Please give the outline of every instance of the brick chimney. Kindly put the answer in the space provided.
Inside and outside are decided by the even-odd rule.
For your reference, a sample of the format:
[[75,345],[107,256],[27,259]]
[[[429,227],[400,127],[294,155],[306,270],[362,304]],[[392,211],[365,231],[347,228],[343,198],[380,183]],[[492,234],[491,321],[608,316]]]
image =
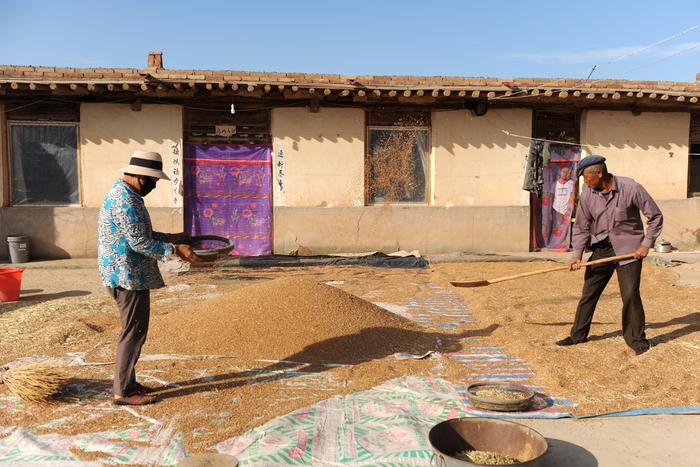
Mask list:
[[154,69],[163,69],[162,55],[162,51],[152,51],[148,53],[147,68]]

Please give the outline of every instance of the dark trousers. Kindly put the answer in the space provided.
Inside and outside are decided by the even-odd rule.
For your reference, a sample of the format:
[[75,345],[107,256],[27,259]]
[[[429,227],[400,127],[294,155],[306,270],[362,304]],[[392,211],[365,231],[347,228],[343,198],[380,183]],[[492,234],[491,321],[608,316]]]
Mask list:
[[[621,266],[617,262],[588,267],[585,271],[585,280],[581,298],[577,307],[575,319],[571,332],[571,337],[574,342],[581,342],[585,340],[589,333],[595,309],[600,296],[611,278],[614,271],[616,271],[623,305],[622,312],[622,326],[624,339],[627,345],[635,349],[649,347],[645,334],[645,315],[640,294],[640,284],[642,265],[642,261],[638,260]],[[614,256],[615,252],[609,242],[604,243],[593,247],[593,253],[588,261]]]
[[107,287],[108,292],[115,300],[119,308],[122,330],[117,343],[113,390],[115,395],[119,397],[125,397],[133,395],[136,391],[136,383],[135,366],[140,356],[141,349],[146,339],[149,324],[150,310],[150,290],[128,290],[121,288],[113,288]]

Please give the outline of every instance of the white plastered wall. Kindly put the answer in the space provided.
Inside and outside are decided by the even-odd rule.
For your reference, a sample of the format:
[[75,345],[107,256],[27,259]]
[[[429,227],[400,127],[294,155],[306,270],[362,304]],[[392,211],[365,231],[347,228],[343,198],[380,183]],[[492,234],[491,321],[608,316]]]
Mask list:
[[532,127],[532,112],[528,109],[491,109],[483,116],[476,116],[467,110],[432,112],[433,178],[433,205],[446,207],[455,206],[526,206],[529,202],[529,193],[522,190],[529,141],[504,134],[503,130],[519,135],[530,136]]
[[272,111],[273,161],[274,206],[307,207],[319,206],[326,207],[364,206],[364,176],[365,126],[364,111],[360,109],[338,109],[321,107],[317,113],[310,112],[308,108],[277,108]]
[[[82,194],[83,205],[87,207],[99,207],[106,193],[114,182],[121,174],[119,169],[127,165],[134,150],[141,149],[159,152],[163,158],[165,172],[174,181],[176,175],[182,174],[182,106],[171,105],[143,104],[140,111],[132,111],[130,105],[102,103],[81,103],[80,139]],[[145,199],[147,206],[158,207],[182,207],[182,197],[173,190],[173,182],[161,181],[155,190]]]
[[690,114],[686,112],[646,112],[636,115],[628,111],[588,110],[583,113],[581,125],[581,144],[588,147],[586,152],[606,156],[608,168],[613,174],[630,177],[641,183],[656,200],[681,199],[687,197],[688,157]]

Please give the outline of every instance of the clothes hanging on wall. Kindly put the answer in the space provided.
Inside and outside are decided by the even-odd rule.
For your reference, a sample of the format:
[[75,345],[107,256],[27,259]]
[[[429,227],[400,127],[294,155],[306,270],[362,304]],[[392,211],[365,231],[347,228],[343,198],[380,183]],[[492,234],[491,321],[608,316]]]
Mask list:
[[543,174],[543,168],[550,162],[550,146],[549,142],[538,140],[533,140],[531,144],[527,157],[527,164],[524,182],[522,189],[534,193],[539,197],[542,193],[544,183]]

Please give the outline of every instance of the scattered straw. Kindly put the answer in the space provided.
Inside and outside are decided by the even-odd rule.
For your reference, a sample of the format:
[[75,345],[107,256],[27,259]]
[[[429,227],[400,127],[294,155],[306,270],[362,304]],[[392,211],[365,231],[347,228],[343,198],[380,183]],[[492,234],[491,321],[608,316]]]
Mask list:
[[[577,405],[572,409],[576,415],[588,415],[640,408],[654,408],[700,405],[700,359],[696,358],[700,340],[700,316],[697,287],[673,286],[677,279],[672,268],[662,268],[645,262],[642,274],[641,292],[646,315],[646,334],[652,346],[650,351],[638,356],[627,346],[621,334],[621,314],[622,304],[617,280],[611,280],[597,305],[588,342],[568,347],[558,347],[554,342],[569,335],[583,283],[583,273],[563,271],[494,284],[487,287],[468,289],[450,288],[453,292],[463,296],[481,325],[492,324],[498,327],[489,337],[489,344],[499,348],[510,357],[523,359],[534,371],[534,377],[526,384],[543,387],[546,394],[568,398]],[[431,278],[449,288],[447,281],[472,277],[490,278],[543,269],[552,265],[540,262],[524,263],[493,263],[436,264]]]

